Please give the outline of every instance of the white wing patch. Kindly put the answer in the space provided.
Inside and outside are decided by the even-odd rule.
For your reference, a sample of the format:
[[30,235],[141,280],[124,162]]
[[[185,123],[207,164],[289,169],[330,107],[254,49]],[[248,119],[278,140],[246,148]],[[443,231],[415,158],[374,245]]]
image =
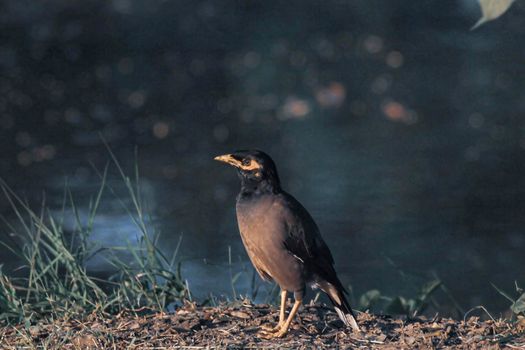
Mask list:
[[296,255],[294,254],[292,254],[293,256],[301,262],[304,263],[303,259],[302,259]]

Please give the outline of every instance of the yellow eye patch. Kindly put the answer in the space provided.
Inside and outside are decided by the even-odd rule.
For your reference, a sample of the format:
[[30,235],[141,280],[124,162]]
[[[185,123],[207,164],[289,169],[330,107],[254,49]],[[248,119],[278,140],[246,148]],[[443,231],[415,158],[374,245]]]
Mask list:
[[261,168],[260,164],[256,161],[252,159],[248,165],[240,164],[239,167],[240,168],[247,171],[256,170]]

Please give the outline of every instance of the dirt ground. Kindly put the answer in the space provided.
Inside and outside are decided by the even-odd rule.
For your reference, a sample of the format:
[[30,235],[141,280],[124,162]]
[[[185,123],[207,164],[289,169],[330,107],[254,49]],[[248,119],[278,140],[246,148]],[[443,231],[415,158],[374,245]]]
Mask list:
[[421,318],[412,320],[360,313],[357,318],[362,331],[359,335],[346,329],[330,307],[310,304],[302,308],[288,335],[284,338],[267,340],[258,336],[260,325],[276,321],[278,310],[270,305],[255,305],[248,303],[239,303],[235,305],[216,307],[199,307],[189,304],[172,313],[138,315],[127,312],[112,316],[91,315],[82,319],[62,319],[51,322],[42,322],[35,325],[3,326],[0,330],[1,349],[43,348],[48,349],[91,349],[104,348],[117,349],[218,348],[239,349],[244,348],[289,349],[324,348],[357,349],[425,349],[430,348],[449,349],[525,349],[525,323],[512,323],[500,320],[481,321],[476,317],[463,320]]

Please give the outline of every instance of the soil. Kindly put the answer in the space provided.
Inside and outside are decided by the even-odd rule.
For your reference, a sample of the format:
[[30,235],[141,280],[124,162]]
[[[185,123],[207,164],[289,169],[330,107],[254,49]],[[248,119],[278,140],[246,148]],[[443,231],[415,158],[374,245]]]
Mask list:
[[525,349],[525,322],[510,322],[503,320],[491,320],[483,321],[476,317],[471,317],[465,320],[455,320],[447,318],[422,318],[410,319],[365,313],[359,313],[357,319],[362,330],[359,334],[346,329],[331,308],[323,305],[309,304],[301,309],[287,336],[281,339],[263,339],[259,334],[260,325],[275,322],[279,311],[273,306],[264,304],[254,305],[247,302],[213,307],[199,307],[193,304],[187,304],[172,313],[126,312],[116,315],[93,314],[82,318],[65,318],[49,322],[42,321],[34,325],[4,326],[0,328],[0,349],[14,349],[42,347],[48,349],[96,349],[105,348],[118,349],[217,348],[239,349],[245,348],[286,349],[329,349],[426,349],[430,348],[449,349]]

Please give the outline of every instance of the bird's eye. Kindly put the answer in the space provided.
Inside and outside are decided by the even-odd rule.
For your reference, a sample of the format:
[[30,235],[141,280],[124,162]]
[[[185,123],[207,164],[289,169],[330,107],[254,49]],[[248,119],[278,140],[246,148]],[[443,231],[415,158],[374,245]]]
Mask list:
[[242,160],[242,164],[245,166],[246,166],[250,165],[251,161],[251,160],[246,158]]

